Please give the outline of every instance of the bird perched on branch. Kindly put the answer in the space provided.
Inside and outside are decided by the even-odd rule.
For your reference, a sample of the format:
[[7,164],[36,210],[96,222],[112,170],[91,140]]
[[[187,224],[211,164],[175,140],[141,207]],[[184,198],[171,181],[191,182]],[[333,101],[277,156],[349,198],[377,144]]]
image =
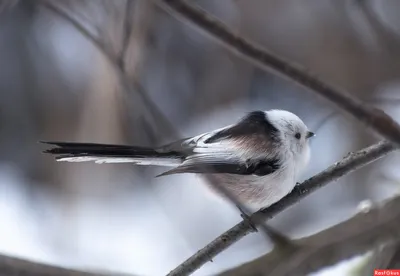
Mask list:
[[136,165],[151,165],[173,167],[158,176],[186,173],[211,174],[233,195],[240,201],[253,208],[266,207],[278,201],[293,189],[301,172],[307,165],[310,157],[309,140],[314,135],[297,115],[283,110],[270,110],[268,111],[254,111],[249,113],[234,124],[196,136],[184,139],[156,148],[152,148],[136,146],[83,143],[59,142],[41,142],[56,146],[45,151],[56,156],[56,161],[79,162],[93,161],[97,163],[132,163]]

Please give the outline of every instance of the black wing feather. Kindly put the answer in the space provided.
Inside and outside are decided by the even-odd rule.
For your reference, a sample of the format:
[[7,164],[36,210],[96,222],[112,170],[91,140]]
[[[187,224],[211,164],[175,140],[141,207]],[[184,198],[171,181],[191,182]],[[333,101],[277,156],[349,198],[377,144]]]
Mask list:
[[234,162],[236,161],[229,162],[229,160],[221,162],[215,162],[211,161],[206,163],[207,162],[185,162],[181,165],[171,170],[165,172],[157,176],[162,176],[181,173],[197,173],[214,174],[218,174],[222,173],[225,174],[248,175],[252,175],[263,176],[271,174],[280,168],[279,160],[275,159],[261,161],[255,164],[247,164],[240,162]]
[[259,134],[265,135],[268,139],[272,140],[276,139],[276,134],[278,130],[268,119],[266,114],[262,111],[254,111],[251,112],[236,124],[229,128],[220,131],[215,134],[211,137],[206,140],[205,143],[214,143],[224,139],[235,137],[246,136],[250,135]]

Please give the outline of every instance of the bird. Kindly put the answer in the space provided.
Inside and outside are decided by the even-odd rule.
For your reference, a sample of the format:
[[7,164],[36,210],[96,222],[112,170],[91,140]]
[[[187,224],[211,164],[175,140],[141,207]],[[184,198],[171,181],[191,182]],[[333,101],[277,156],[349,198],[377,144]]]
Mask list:
[[315,135],[296,114],[285,110],[273,109],[268,111],[257,110],[248,112],[233,124],[191,137],[183,139],[155,148],[140,146],[69,142],[39,141],[52,146],[45,153],[54,155],[57,161],[74,162],[82,162],[93,161],[98,164],[105,163],[132,163],[136,165],[145,165],[169,167],[170,169],[156,176],[158,177],[179,174],[190,173],[206,175],[212,175],[228,192],[250,208],[260,209],[265,208],[275,203],[291,192],[296,185],[298,179],[310,161],[310,152],[309,139]]

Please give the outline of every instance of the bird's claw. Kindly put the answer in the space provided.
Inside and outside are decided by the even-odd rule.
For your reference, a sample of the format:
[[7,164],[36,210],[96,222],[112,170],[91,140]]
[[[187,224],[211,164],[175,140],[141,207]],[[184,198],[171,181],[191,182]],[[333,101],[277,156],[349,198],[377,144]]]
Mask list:
[[258,232],[258,231],[255,225],[251,219],[251,217],[244,212],[240,206],[237,206],[237,207],[241,213],[241,218],[248,223],[248,225],[255,231],[253,232]]

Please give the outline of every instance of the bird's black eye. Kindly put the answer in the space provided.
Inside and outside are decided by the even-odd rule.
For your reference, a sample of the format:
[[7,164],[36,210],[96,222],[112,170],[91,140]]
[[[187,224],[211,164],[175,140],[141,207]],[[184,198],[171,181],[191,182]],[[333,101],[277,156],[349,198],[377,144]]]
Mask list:
[[295,135],[295,138],[299,140],[301,137],[301,135],[298,131]]

